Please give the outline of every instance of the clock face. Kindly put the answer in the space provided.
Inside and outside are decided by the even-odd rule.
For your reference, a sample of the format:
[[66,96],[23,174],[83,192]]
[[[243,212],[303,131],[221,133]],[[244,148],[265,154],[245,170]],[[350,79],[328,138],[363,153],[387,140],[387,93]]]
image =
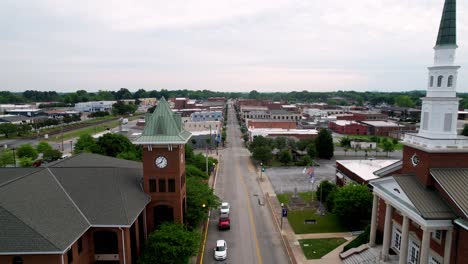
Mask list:
[[412,161],[413,166],[417,166],[419,163],[420,162],[419,158],[415,153],[411,158],[411,163]]
[[160,156],[155,159],[155,165],[159,168],[164,168],[166,167],[168,162],[167,163],[167,159],[163,156]]

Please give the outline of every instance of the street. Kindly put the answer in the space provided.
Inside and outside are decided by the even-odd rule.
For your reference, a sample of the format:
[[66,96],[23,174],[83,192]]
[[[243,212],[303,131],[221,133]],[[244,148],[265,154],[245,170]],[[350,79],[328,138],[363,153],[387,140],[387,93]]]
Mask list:
[[[257,180],[259,176],[251,162],[249,151],[243,147],[240,130],[233,107],[230,105],[228,113],[227,148],[220,152],[220,166],[215,185],[215,192],[222,201],[229,202],[231,206],[230,213],[231,229],[227,231],[218,231],[217,226],[219,215],[219,210],[213,210],[211,214],[203,259],[203,263],[288,263],[289,261],[281,241],[280,234],[274,225],[271,213],[264,203],[263,195]],[[213,249],[217,239],[226,239],[228,250],[228,256],[226,261],[215,261],[213,257]]]

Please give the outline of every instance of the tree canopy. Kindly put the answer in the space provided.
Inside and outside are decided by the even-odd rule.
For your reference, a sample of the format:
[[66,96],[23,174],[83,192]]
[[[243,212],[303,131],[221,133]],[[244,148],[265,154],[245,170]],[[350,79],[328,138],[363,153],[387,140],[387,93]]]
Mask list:
[[348,221],[354,221],[370,219],[369,218],[372,206],[372,194],[369,189],[368,186],[364,185],[351,184],[340,188],[339,187],[333,197],[334,202],[334,206],[333,211],[342,219]]
[[334,153],[334,146],[332,136],[330,132],[326,129],[321,129],[315,141],[316,150],[317,152],[317,156],[324,159],[329,159],[333,157]]

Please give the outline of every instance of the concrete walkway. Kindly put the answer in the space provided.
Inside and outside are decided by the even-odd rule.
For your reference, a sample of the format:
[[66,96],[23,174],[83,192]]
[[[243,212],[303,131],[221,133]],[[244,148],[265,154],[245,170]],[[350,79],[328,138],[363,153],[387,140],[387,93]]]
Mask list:
[[[342,262],[339,255],[343,250],[344,246],[350,242],[354,238],[352,234],[348,232],[340,233],[324,233],[304,234],[296,235],[289,223],[287,218],[283,218],[282,228],[281,232],[283,236],[284,245],[290,257],[291,263],[312,264],[318,263],[323,264],[341,264]],[[314,260],[307,260],[298,241],[298,240],[305,239],[332,238],[336,237],[340,237],[344,238],[348,241],[326,255],[320,259]],[[257,178],[265,198],[265,202],[268,206],[279,230],[281,229],[281,213],[282,209],[266,173],[263,173],[263,178]],[[252,163],[248,165],[253,169],[259,171]]]

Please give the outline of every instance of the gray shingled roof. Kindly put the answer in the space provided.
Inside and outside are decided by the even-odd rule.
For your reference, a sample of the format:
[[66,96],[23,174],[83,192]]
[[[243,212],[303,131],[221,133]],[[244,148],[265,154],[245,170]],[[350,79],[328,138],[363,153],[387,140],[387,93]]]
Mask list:
[[465,217],[468,217],[468,168],[433,168],[429,170],[433,177],[442,187],[459,208],[465,215]]
[[451,209],[443,200],[436,191],[426,187],[421,183],[415,175],[401,175],[397,176],[392,176],[395,180],[414,205],[422,217],[426,219],[453,219],[456,217]]
[[90,227],[96,225],[130,226],[135,219],[149,201],[149,197],[144,193],[140,184],[142,177],[142,163],[129,161],[92,154],[84,153],[43,168],[28,169],[20,168],[10,168],[0,169],[0,238],[0,253],[19,252],[63,252]]

